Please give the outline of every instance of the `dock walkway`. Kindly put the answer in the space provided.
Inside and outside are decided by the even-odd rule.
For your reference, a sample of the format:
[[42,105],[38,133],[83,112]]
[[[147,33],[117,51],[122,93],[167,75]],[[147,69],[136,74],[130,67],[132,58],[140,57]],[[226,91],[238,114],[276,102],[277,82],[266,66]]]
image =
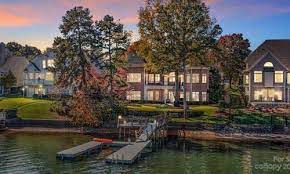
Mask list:
[[103,144],[103,143],[98,142],[94,141],[90,141],[90,142],[74,147],[57,153],[57,157],[64,160],[65,159],[73,159],[77,157],[82,155],[91,153],[92,152],[101,148]]
[[150,137],[154,134],[155,131],[158,127],[156,123],[149,123],[144,129],[141,135],[137,138],[136,142],[133,143],[126,146],[125,146],[107,157],[105,162],[112,163],[131,164],[135,162],[141,154],[145,148],[149,146],[151,143]]
[[145,142],[136,142],[132,144],[126,146],[120,149],[114,153],[110,155],[106,158],[106,162],[111,163],[128,164],[133,164],[140,155],[143,150],[152,143],[150,142],[152,141],[147,141]]

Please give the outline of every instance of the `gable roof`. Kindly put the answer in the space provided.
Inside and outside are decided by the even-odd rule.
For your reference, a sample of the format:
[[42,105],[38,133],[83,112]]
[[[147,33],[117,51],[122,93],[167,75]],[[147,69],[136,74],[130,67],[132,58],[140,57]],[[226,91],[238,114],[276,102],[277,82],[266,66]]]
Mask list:
[[254,64],[262,57],[268,54],[270,54],[272,55],[287,68],[290,69],[290,39],[283,39],[279,40],[267,40],[262,44],[253,52],[247,57],[246,62],[249,66],[250,67]]
[[145,61],[141,58],[135,53],[129,53],[128,56],[128,63],[131,64],[145,64]]
[[6,72],[11,71],[13,73],[17,80],[17,86],[22,86],[23,82],[23,72],[26,67],[28,63],[28,61],[25,57],[21,57],[13,56],[14,57],[9,57],[4,64],[0,67],[2,70]]

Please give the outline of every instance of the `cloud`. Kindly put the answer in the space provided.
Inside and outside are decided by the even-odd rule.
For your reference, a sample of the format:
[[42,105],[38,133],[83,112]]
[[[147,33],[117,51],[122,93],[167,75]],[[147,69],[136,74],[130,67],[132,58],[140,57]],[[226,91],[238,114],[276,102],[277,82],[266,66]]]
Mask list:
[[41,23],[41,21],[40,19],[36,17],[32,17],[33,13],[32,15],[33,9],[27,6],[23,6],[15,4],[14,5],[6,4],[0,4],[0,26],[3,27],[14,27],[29,26],[37,23]]

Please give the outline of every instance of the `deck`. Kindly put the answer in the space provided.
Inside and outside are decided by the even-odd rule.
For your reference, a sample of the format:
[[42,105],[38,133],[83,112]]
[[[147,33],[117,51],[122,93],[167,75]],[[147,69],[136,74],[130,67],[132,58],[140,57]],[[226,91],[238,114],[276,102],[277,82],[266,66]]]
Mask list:
[[148,141],[144,142],[136,142],[130,145],[128,145],[122,148],[110,155],[106,158],[106,162],[111,163],[128,164],[133,164],[138,158],[141,154],[144,149],[151,144],[151,141]]
[[151,143],[150,138],[158,127],[156,123],[149,123],[144,129],[141,135],[137,138],[136,142],[133,143],[125,146],[117,151],[110,155],[106,158],[106,162],[111,163],[129,164],[133,164],[138,158],[147,146],[148,147]]
[[57,153],[57,157],[64,160],[65,159],[73,159],[79,156],[86,154],[90,154],[90,153],[99,149],[102,147],[103,143],[98,142],[94,141],[90,141],[90,142],[74,147]]

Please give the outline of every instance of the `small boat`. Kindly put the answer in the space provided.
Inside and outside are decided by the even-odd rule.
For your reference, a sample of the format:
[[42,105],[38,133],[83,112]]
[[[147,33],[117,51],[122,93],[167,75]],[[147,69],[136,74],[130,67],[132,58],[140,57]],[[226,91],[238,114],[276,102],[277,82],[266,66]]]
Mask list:
[[97,138],[93,138],[93,142],[94,141],[105,143],[111,143],[114,141],[111,139]]

